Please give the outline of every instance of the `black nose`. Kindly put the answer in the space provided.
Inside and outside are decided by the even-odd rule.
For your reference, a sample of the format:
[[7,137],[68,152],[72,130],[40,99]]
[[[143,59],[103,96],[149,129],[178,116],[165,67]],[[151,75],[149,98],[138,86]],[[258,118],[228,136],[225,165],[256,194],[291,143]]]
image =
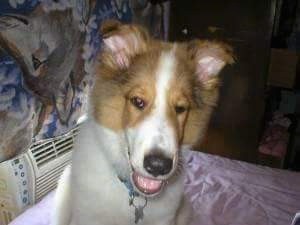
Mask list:
[[160,154],[149,154],[151,155],[147,155],[144,159],[144,165],[143,165],[147,172],[154,176],[163,175],[167,174],[171,171],[173,162],[173,160],[164,156]]

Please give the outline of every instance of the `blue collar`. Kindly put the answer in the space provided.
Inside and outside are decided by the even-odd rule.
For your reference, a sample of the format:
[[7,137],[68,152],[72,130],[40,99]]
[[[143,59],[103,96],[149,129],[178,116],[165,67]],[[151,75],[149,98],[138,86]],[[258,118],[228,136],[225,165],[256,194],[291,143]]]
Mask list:
[[126,179],[124,179],[119,176],[118,177],[119,179],[125,186],[127,188],[130,199],[133,199],[134,197],[138,197],[139,195],[140,194],[135,191],[131,181]]
[[134,202],[135,197],[139,197],[139,193],[138,193],[135,191],[131,181],[129,180],[124,179],[119,176],[118,175],[119,180],[123,183],[128,190],[129,196],[129,206],[135,207],[134,208],[134,213],[135,219],[134,221],[136,225],[140,220],[142,220],[144,217],[144,213],[143,211],[147,204],[147,199],[145,196],[144,199],[145,201],[143,205],[136,205]]

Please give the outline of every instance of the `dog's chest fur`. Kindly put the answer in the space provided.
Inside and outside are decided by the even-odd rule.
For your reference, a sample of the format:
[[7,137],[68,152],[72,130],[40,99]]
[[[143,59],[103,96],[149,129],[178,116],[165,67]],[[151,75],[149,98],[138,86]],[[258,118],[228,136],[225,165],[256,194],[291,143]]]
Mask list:
[[[118,134],[106,128],[100,126],[89,120],[84,126],[78,139],[77,144],[73,158],[73,165],[77,166],[72,168],[72,188],[73,186],[72,197],[73,201],[72,206],[73,215],[72,216],[72,221],[74,225],[83,225],[87,224],[92,225],[133,225],[135,218],[134,207],[129,205],[129,197],[128,190],[124,184],[119,180],[118,175],[127,176],[128,172],[128,164],[126,155],[126,151],[114,151],[114,147],[122,149],[122,134]],[[148,200],[146,207],[144,209],[144,218],[137,223],[141,225],[165,224],[170,224],[174,221],[174,216],[181,200],[182,191],[182,177],[177,177],[176,180],[170,180],[168,188],[161,193],[161,195]],[[141,203],[145,200],[139,197],[136,201],[137,205]],[[81,149],[88,149],[89,154],[85,154]]]

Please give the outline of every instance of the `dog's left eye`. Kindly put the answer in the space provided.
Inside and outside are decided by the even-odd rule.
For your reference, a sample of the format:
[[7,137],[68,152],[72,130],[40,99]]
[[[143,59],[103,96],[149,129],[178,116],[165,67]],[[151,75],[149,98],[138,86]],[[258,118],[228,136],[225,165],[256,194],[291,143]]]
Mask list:
[[136,97],[132,97],[130,100],[133,105],[140,110],[143,110],[145,108],[146,104],[146,102],[142,99],[138,97],[134,96]]
[[177,114],[181,114],[185,112],[187,109],[183,106],[175,106],[175,111]]

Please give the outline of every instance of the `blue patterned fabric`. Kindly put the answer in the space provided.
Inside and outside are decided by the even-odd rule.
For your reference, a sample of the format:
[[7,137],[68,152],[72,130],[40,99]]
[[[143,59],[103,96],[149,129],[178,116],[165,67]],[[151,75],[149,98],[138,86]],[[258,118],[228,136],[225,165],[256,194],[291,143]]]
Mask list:
[[[61,99],[55,100],[53,104],[45,104],[42,99],[36,96],[33,86],[27,85],[26,77],[19,64],[9,53],[5,48],[1,48],[0,57],[0,129],[3,133],[0,137],[0,151],[7,152],[15,143],[8,143],[9,137],[14,135],[19,137],[24,132],[32,131],[29,137],[39,140],[60,135],[66,132],[76,125],[79,117],[84,114],[86,107],[86,94],[89,88],[92,84],[92,78],[87,75],[91,68],[91,65],[101,45],[101,35],[97,30],[102,21],[109,18],[115,18],[127,22],[131,21],[131,12],[128,0],[102,0],[96,2],[88,21],[87,24],[82,25],[79,29],[85,30],[85,40],[83,44],[83,52],[81,53],[84,63],[84,75],[79,83],[66,82],[60,90],[61,94],[67,98],[66,102],[60,103]],[[73,7],[72,0],[62,0],[58,1],[46,0],[10,0],[6,1],[0,1],[0,16],[4,16],[7,14],[14,14],[31,16],[38,6],[42,8],[46,14],[55,11],[61,11]],[[58,107],[65,108],[70,107],[68,118],[61,122]],[[79,3],[76,10],[78,17],[83,14],[82,9]],[[18,145],[18,149],[21,145],[26,148],[28,143],[22,138],[22,144]],[[2,24],[6,25],[6,21],[4,18]],[[1,34],[1,21],[0,23],[0,34]],[[0,153],[0,161],[3,160]],[[40,75],[42,80],[42,71]],[[10,153],[7,155],[14,155]]]

